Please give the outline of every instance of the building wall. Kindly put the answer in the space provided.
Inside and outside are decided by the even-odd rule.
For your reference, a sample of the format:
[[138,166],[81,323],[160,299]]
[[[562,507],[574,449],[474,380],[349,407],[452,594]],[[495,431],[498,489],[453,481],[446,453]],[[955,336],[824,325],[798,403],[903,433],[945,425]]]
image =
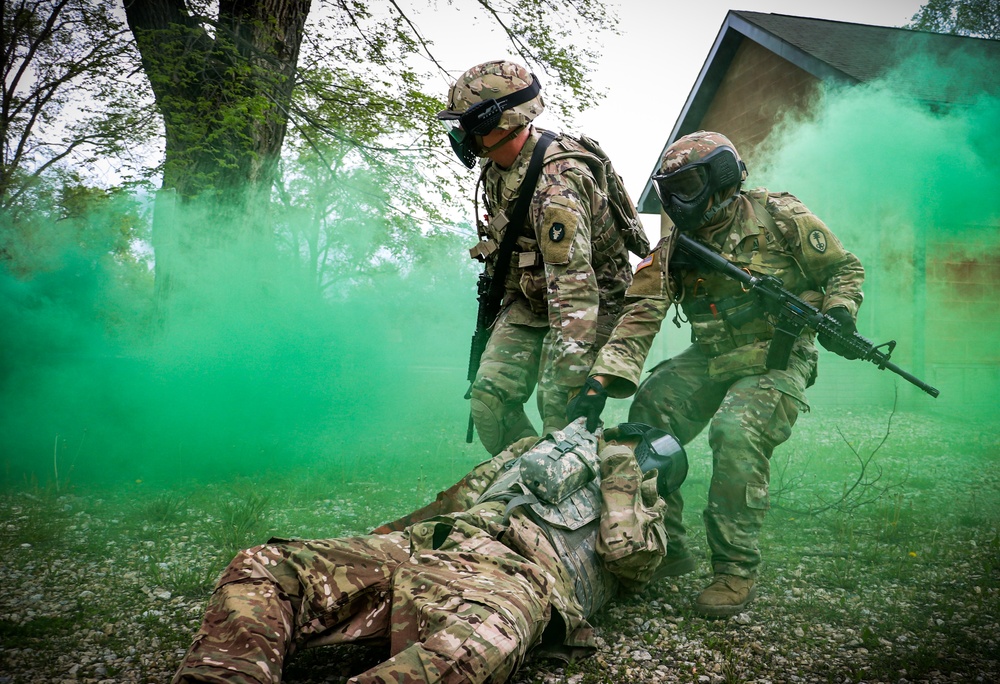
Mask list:
[[927,377],[941,388],[943,398],[948,392],[948,399],[961,398],[960,410],[964,413],[995,415],[1000,402],[1000,317],[997,313],[997,303],[1000,299],[1000,255],[996,238],[998,225],[977,227],[967,225],[960,235],[949,234],[932,237],[928,241],[925,278],[927,303],[923,329],[925,333],[925,363]]
[[732,63],[705,115],[699,125],[700,129],[721,132],[732,140],[748,164],[752,165],[758,147],[785,113],[792,109],[807,113],[818,92],[820,80],[750,39],[744,39],[737,51]]

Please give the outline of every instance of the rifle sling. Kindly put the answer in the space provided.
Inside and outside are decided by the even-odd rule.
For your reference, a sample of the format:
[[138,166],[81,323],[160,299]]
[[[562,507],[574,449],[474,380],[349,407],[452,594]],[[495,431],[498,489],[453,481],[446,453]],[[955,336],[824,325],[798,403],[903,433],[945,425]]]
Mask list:
[[545,152],[551,142],[556,138],[556,134],[549,131],[544,131],[537,142],[518,192],[517,201],[511,214],[498,250],[493,274],[487,300],[488,319],[491,325],[499,314],[514,247],[518,235],[522,232],[537,181],[544,163]]

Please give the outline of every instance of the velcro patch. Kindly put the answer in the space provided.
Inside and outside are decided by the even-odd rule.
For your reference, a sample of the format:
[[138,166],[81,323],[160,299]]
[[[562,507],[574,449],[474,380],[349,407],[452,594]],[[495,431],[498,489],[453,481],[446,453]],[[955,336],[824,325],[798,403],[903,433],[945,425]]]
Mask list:
[[822,231],[815,229],[809,233],[808,240],[813,249],[820,253],[824,253],[827,248],[827,241],[826,236]]
[[627,292],[628,297],[641,297],[655,299],[661,299],[667,297],[667,291],[664,280],[664,275],[660,267],[659,256],[661,250],[657,249],[641,261],[636,267],[632,283]]
[[579,219],[576,210],[576,204],[561,197],[553,197],[544,209],[539,234],[539,248],[546,263],[553,264],[568,264],[577,228]]

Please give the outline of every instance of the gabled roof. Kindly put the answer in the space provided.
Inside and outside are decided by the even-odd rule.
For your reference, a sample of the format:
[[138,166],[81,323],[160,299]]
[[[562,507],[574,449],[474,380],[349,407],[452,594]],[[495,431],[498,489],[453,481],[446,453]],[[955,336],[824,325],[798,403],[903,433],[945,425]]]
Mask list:
[[[1000,41],[887,27],[755,12],[734,11],[735,19],[743,20],[742,33],[780,55],[783,44],[791,48],[785,58],[823,80],[834,79],[849,82],[868,82],[880,77],[906,57],[923,51],[944,59],[961,51],[1000,66]],[[959,90],[951,81],[930,81],[913,73],[904,88],[917,99],[929,102],[954,104],[975,93]],[[994,70],[984,75],[990,77],[990,82],[975,84],[978,90],[995,90],[1000,87],[1000,75]]]
[[[873,81],[881,76],[907,56],[926,51],[945,59],[962,51],[1000,66],[1000,41],[795,16],[730,10],[721,28],[663,150],[679,137],[695,130],[711,103],[742,41],[748,38],[826,83],[848,85]],[[981,77],[986,81],[972,84],[956,84],[953,80],[931,79],[920,73],[904,75],[907,80],[899,85],[917,99],[938,106],[964,103],[978,92],[1000,92],[1000,68],[982,71]],[[659,204],[648,181],[637,203],[642,213],[659,213]]]

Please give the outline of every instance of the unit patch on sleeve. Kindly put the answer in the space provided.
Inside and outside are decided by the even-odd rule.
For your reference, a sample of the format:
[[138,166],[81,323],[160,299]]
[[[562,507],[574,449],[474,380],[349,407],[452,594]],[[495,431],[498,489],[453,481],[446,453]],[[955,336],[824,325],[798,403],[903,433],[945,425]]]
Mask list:
[[659,261],[660,250],[656,249],[636,265],[632,283],[627,292],[627,297],[640,297],[654,299],[662,299],[666,297],[666,284],[664,278],[664,274]]
[[550,264],[568,264],[579,221],[577,204],[565,197],[557,196],[550,198],[544,207],[542,215],[542,221],[537,230],[539,246],[544,262]]
[[821,231],[817,229],[810,232],[808,238],[810,244],[818,253],[824,253],[827,248],[827,242],[826,235]]

